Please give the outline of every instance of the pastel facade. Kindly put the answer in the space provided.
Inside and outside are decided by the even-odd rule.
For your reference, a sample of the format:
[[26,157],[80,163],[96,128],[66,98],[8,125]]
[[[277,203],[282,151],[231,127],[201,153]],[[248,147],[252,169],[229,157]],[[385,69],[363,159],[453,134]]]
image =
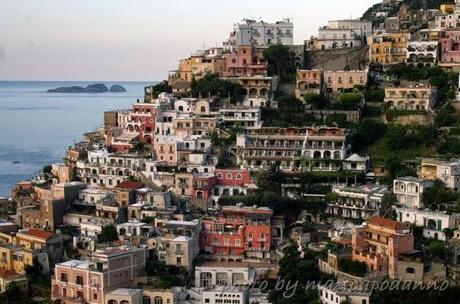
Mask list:
[[63,263],[57,264],[54,270],[54,274],[51,281],[52,289],[51,297],[52,301],[60,300],[63,303],[75,303],[79,298],[89,303],[106,303],[105,296],[111,291],[118,288],[124,288],[129,287],[133,284],[135,277],[141,275],[145,266],[146,252],[145,248],[128,248],[122,247],[115,249],[107,249],[104,251],[96,251],[92,256],[91,261],[71,260]]
[[433,183],[430,181],[412,177],[402,177],[393,180],[393,192],[396,196],[398,203],[407,208],[423,208],[422,198],[423,192],[428,188],[432,187]]
[[234,49],[228,53],[224,54],[225,62],[225,66],[222,73],[223,78],[224,77],[255,76],[256,75],[267,75],[267,64],[261,52],[257,52],[254,47],[245,45],[246,46],[239,46]]
[[419,66],[422,65],[427,65],[432,66],[436,64],[438,60],[438,41],[410,41],[407,48],[406,59],[406,63]]
[[405,110],[409,110],[432,111],[437,101],[438,96],[438,92],[437,88],[426,84],[404,84],[398,87],[385,87],[385,94],[384,103],[388,109]]
[[318,288],[319,295],[319,299],[322,304],[335,304],[339,303],[360,304],[367,304],[371,303],[370,301],[371,295],[370,293],[355,291],[342,287],[335,286],[319,285]]
[[370,48],[370,62],[373,63],[385,65],[391,64],[404,63],[406,60],[406,54],[407,46],[409,38],[409,34],[401,33],[395,33],[393,34],[386,34],[374,35],[368,38],[368,44]]
[[296,88],[295,93],[297,98],[303,100],[305,93],[310,92],[319,94],[321,91],[323,81],[322,78],[322,72],[318,68],[314,70],[298,70],[296,74]]
[[327,91],[336,93],[339,92],[349,91],[353,90],[357,86],[366,86],[368,81],[368,71],[324,71],[324,78],[325,86]]
[[460,31],[455,29],[453,30],[446,30],[443,35],[440,39],[440,43],[441,63],[460,63]]
[[352,234],[352,260],[365,263],[370,271],[377,274],[386,275],[393,279],[397,277],[397,264],[400,254],[413,252],[414,248],[414,237],[408,225],[380,217],[374,217],[367,220],[366,226],[358,228],[354,228]]
[[451,190],[456,191],[460,190],[460,161],[456,160],[448,161],[433,159],[423,158],[418,174],[420,178],[427,179],[432,181],[438,179],[444,183],[445,187]]

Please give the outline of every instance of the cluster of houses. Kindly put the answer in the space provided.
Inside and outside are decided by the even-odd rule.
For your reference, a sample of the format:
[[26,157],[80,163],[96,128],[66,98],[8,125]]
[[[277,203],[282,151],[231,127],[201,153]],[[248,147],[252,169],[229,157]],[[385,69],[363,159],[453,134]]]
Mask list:
[[[40,264],[42,273],[51,274],[51,298],[54,303],[149,304],[228,303],[236,304],[269,303],[268,295],[252,285],[260,279],[277,277],[281,249],[294,242],[301,251],[326,249],[325,241],[319,241],[315,234],[325,232],[330,240],[340,245],[340,250],[329,250],[326,257],[318,260],[320,270],[346,280],[363,280],[342,270],[340,264],[343,259],[364,263],[368,270],[367,278],[388,278],[426,282],[445,278],[445,266],[427,260],[422,252],[416,250],[411,225],[423,227],[423,237],[448,241],[447,230],[454,231],[453,239],[449,241],[454,252],[451,271],[460,280],[460,214],[425,209],[422,199],[423,193],[439,179],[450,192],[460,191],[460,160],[422,159],[417,176],[399,177],[390,185],[379,184],[371,167],[371,158],[355,154],[347,139],[350,130],[333,126],[314,126],[275,128],[264,125],[262,113],[267,108],[276,109],[275,91],[279,89],[279,78],[268,74],[263,52],[269,45],[282,44],[294,50],[293,23],[288,19],[272,23],[247,19],[236,25],[222,47],[199,51],[180,61],[178,70],[170,73],[168,81],[173,93],[157,93],[153,85],[145,88],[144,100],[135,102],[131,108],[104,113],[104,128],[85,135],[84,140],[69,148],[62,164],[53,164],[46,177],[17,183],[11,194],[17,211],[11,219],[0,222],[0,292],[13,282],[27,289],[25,272],[34,265]],[[369,64],[389,65],[403,63],[419,66],[436,65],[455,70],[460,66],[460,53],[457,36],[460,5],[444,5],[439,9],[401,17],[385,17],[389,9],[399,3],[385,0],[376,16],[384,19],[376,28],[367,20],[335,20],[320,28],[317,36],[305,43],[312,51],[369,47]],[[325,213],[336,221],[324,231],[307,232],[302,225],[313,216],[302,213],[296,222],[287,224],[283,216],[266,207],[219,204],[223,197],[250,195],[257,187],[257,173],[274,167],[286,173],[337,174],[348,177],[345,183],[330,180],[332,199],[328,199]],[[298,69],[293,94],[301,101],[307,93],[336,95],[367,86],[370,76],[368,68],[361,70]],[[437,100],[437,89],[425,83],[403,83],[385,86],[384,103],[391,109],[432,112]],[[244,89],[244,100],[235,104],[211,96],[185,97],[193,82],[209,74],[240,84]],[[151,260],[184,269],[189,279],[186,285],[162,289],[152,287],[144,269]],[[318,292],[321,303],[370,303],[370,294],[367,290],[333,289],[320,285]],[[380,217],[385,195],[393,193],[398,202],[394,208],[396,220]],[[412,32],[407,29],[419,19],[428,21],[429,27]],[[216,142],[233,136],[236,144],[229,148]],[[116,229],[117,238],[107,241],[105,234],[108,228]],[[231,166],[221,166],[222,161],[230,161]],[[360,185],[357,176],[365,177]]]

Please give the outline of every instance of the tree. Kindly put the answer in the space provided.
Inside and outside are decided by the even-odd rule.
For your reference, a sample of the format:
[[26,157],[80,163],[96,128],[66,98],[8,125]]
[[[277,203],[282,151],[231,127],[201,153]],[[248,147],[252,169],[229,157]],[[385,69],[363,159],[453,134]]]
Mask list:
[[204,96],[213,96],[222,98],[226,98],[230,96],[230,100],[233,102],[242,101],[244,93],[244,88],[240,83],[233,81],[218,78],[220,76],[216,74],[207,74],[202,78],[198,80],[194,79],[191,83],[191,87],[190,92],[191,96],[195,97]]
[[397,201],[395,194],[391,193],[386,193],[382,198],[382,200],[380,210],[380,216],[391,219],[395,220],[396,218],[395,210],[392,207]]
[[360,262],[349,259],[344,258],[340,258],[338,262],[338,266],[339,270],[353,275],[362,277],[366,275],[367,271],[367,267],[365,263]]
[[106,242],[113,242],[117,240],[118,240],[118,233],[114,225],[107,225],[102,228],[102,231],[99,237],[99,242],[103,243]]
[[363,149],[372,144],[381,138],[385,134],[386,126],[381,122],[377,121],[373,119],[365,118],[361,122],[355,130],[355,132],[351,135],[349,140],[351,145],[354,150],[359,151],[363,150]]
[[435,259],[444,259],[446,255],[446,250],[447,250],[445,245],[442,241],[436,240],[432,240],[427,247],[427,250],[431,257]]
[[295,73],[295,68],[291,54],[288,48],[281,44],[275,44],[270,46],[264,50],[263,55],[268,64],[268,75],[273,76],[278,75],[282,82],[290,81]]
[[316,93],[312,92],[307,92],[304,96],[304,100],[306,104],[311,106],[311,107],[315,109],[319,109],[323,108],[327,105],[327,101],[320,95]]
[[362,99],[361,95],[357,93],[344,93],[340,94],[339,99],[340,105],[343,110],[350,110],[355,109]]
[[157,84],[152,87],[152,98],[154,99],[158,98],[159,94],[164,93],[162,92],[170,93],[172,92],[172,88],[168,83],[167,81],[163,81]]

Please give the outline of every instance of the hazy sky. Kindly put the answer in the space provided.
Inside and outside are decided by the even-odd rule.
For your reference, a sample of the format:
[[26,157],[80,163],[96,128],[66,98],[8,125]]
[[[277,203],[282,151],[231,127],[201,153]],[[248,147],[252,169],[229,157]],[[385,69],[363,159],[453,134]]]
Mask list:
[[234,24],[245,17],[262,18],[269,23],[286,17],[294,18],[294,43],[300,43],[312,35],[316,35],[318,26],[326,24],[329,19],[360,17],[366,9],[379,0],[230,0],[226,1],[216,0],[0,0],[0,80],[160,80],[166,78],[168,70],[177,69],[177,59],[189,56],[193,50],[219,45],[226,39]]

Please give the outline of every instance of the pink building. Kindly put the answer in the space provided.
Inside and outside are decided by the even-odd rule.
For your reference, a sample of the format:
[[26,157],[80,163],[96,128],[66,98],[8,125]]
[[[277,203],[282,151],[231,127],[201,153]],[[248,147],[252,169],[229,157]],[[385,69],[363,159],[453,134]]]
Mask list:
[[261,75],[265,76],[267,73],[267,66],[266,62],[263,58],[262,54],[256,54],[255,49],[251,46],[239,46],[235,51],[228,53],[224,55],[225,61],[225,66],[221,75],[225,77],[229,77],[250,76]]
[[134,285],[134,279],[138,276],[143,275],[147,253],[145,248],[117,247],[94,252],[90,261],[72,260],[62,263],[56,265],[52,279],[52,292],[51,296],[53,303],[80,303],[84,302],[94,304],[101,304],[105,303],[105,295],[109,292],[115,289]]
[[393,279],[397,277],[397,262],[400,254],[407,253],[412,253],[414,250],[414,237],[407,223],[401,223],[388,219],[380,217],[374,217],[367,220],[367,225],[358,228],[354,228],[352,234],[352,260],[365,263],[372,272],[383,275],[388,275]]
[[460,63],[460,30],[447,30],[444,34],[440,40],[441,48],[441,62],[446,63]]

